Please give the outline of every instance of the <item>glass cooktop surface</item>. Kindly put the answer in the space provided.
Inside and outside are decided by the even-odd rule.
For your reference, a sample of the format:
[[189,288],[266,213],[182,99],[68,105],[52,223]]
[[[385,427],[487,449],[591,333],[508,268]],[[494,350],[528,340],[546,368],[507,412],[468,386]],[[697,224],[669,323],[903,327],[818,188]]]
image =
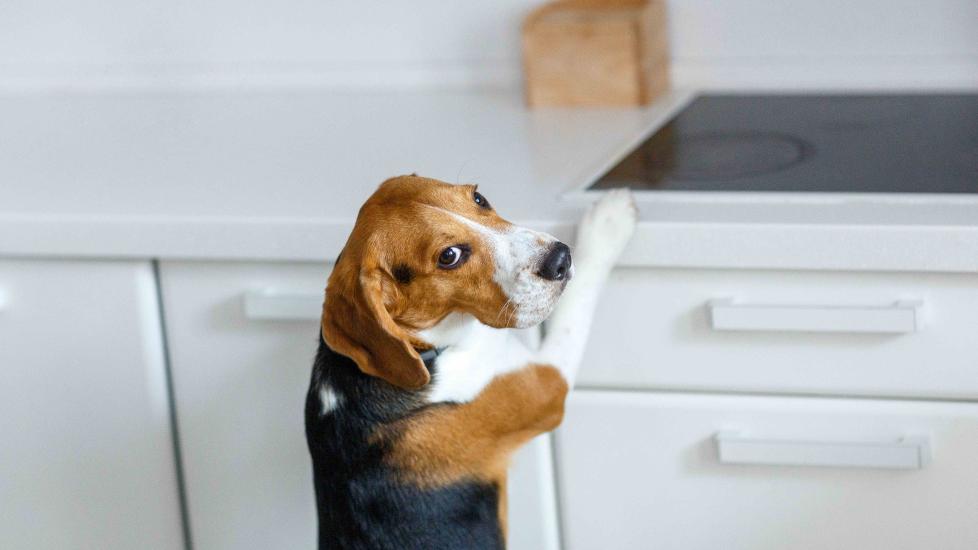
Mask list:
[[978,193],[978,94],[952,94],[944,95],[700,95],[588,189],[596,190],[625,187],[640,191],[711,191],[901,193]]

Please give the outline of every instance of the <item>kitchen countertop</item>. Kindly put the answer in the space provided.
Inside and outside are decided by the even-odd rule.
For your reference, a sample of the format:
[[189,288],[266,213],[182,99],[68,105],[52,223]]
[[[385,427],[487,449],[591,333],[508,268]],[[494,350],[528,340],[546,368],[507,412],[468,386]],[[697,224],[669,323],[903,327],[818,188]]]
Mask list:
[[[525,110],[516,92],[415,92],[361,93],[268,91],[240,93],[41,94],[0,96],[0,256],[330,261],[342,247],[360,204],[385,177],[412,172],[445,180],[477,183],[503,217],[566,237],[593,193],[578,192],[690,97],[680,91],[645,109]],[[664,193],[640,197],[641,222],[622,263],[630,266],[978,272],[978,196],[816,195],[696,193]]]

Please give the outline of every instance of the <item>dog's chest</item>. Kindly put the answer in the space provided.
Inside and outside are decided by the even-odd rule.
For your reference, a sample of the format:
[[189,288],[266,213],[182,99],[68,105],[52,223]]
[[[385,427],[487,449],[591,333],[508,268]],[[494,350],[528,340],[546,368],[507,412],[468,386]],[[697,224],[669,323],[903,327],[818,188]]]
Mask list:
[[429,403],[455,402],[464,403],[472,401],[492,380],[498,376],[525,366],[530,357],[529,351],[508,331],[483,327],[472,329],[464,339],[448,347],[437,357],[433,381],[430,386],[428,397]]

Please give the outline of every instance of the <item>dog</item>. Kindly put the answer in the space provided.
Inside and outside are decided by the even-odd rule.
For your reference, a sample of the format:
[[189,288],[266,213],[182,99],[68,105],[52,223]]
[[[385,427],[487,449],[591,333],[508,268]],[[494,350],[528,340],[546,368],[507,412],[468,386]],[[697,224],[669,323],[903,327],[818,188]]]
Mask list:
[[[638,214],[630,194],[622,189],[608,192],[584,217],[579,227],[574,264],[569,247],[550,235],[515,226],[500,217],[474,185],[455,185],[413,175],[385,180],[361,208],[351,234],[328,279],[321,323],[321,335],[305,406],[306,437],[313,464],[320,549],[492,549],[505,547],[507,463],[515,450],[535,436],[558,427],[563,417],[564,403],[580,363],[600,289],[633,232]],[[528,349],[508,328],[534,327],[549,317],[540,349]]]

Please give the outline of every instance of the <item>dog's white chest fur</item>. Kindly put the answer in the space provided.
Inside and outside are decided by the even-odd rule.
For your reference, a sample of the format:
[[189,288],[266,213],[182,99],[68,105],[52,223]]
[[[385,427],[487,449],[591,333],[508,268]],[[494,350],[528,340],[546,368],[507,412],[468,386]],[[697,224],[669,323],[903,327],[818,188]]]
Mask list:
[[419,333],[422,338],[437,347],[446,349],[437,357],[437,367],[428,398],[429,402],[457,402],[462,403],[471,401],[497,376],[523,367],[531,357],[530,353],[509,329],[495,329],[481,324],[472,316],[461,313],[452,313],[437,325]]

